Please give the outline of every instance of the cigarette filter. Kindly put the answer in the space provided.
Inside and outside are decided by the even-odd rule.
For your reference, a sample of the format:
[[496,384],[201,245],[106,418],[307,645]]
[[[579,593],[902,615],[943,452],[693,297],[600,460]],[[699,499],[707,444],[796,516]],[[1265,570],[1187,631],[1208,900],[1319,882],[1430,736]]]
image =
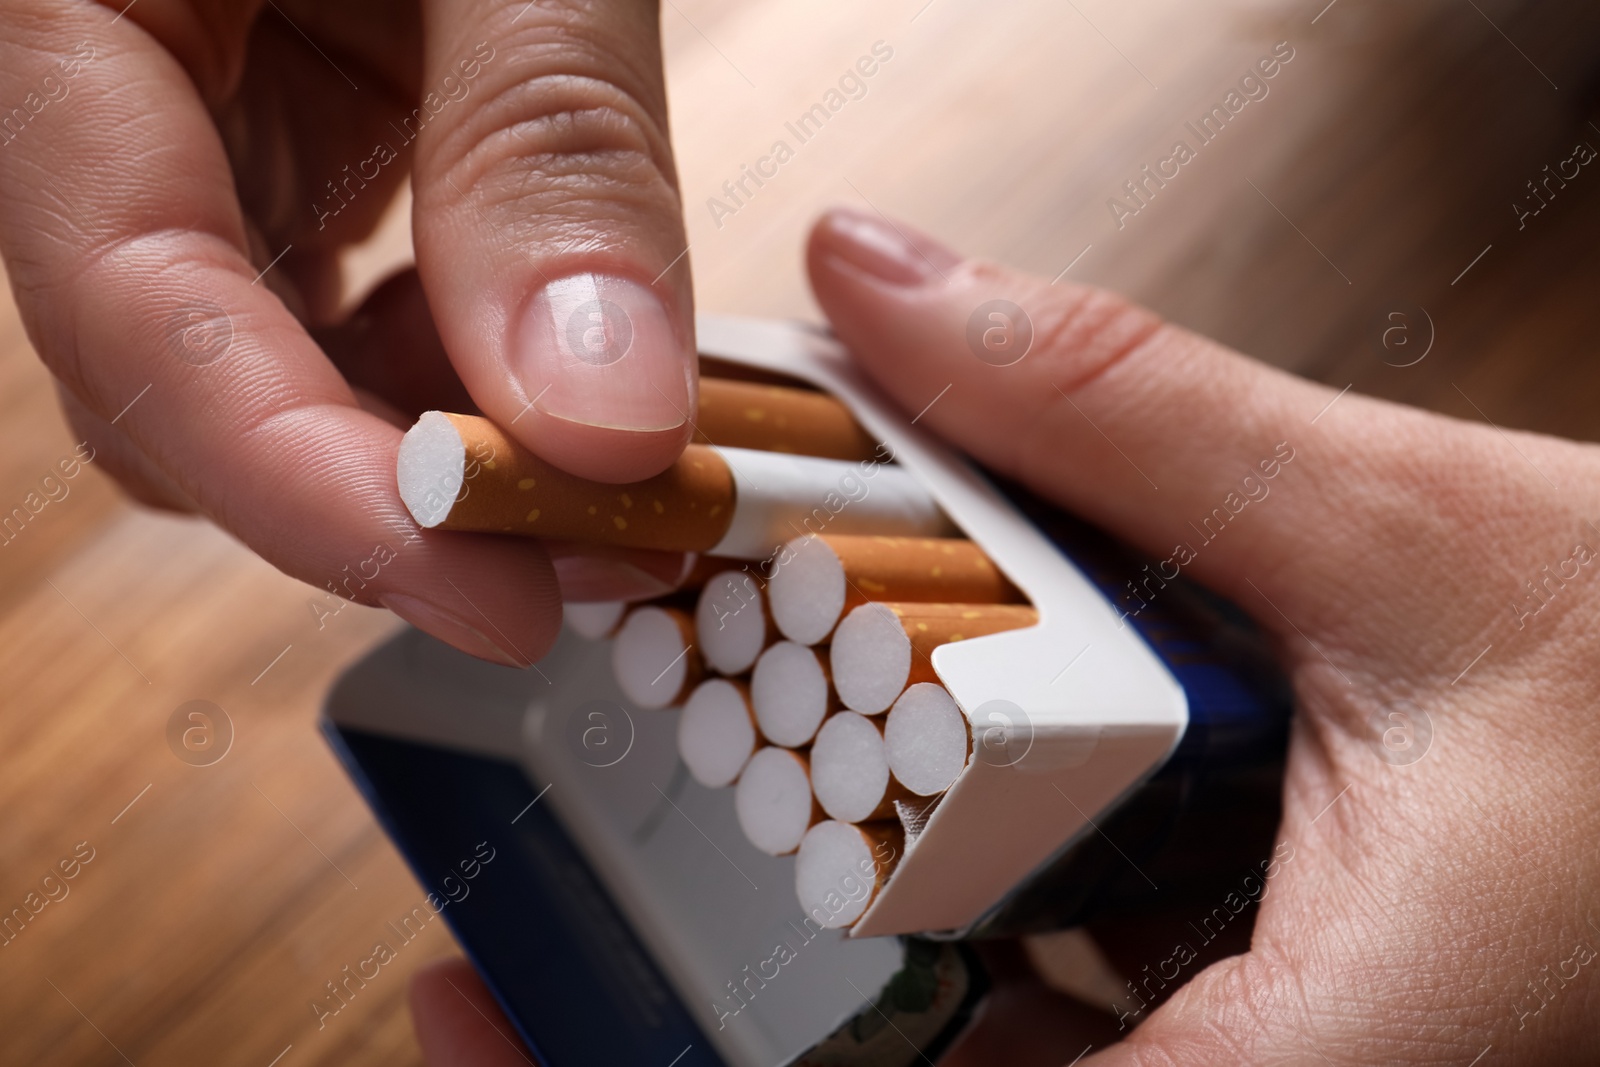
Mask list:
[[697,601],[695,622],[706,664],[723,675],[738,675],[750,669],[775,634],[763,593],[752,575],[742,570],[723,570],[706,582]]
[[712,677],[697,686],[687,700],[678,724],[678,753],[696,782],[711,789],[732,785],[757,747],[759,740],[747,684],[736,680]]
[[687,613],[676,607],[645,605],[630,611],[617,632],[612,645],[611,661],[616,680],[623,693],[640,708],[657,709],[681,703],[698,682],[703,672],[700,656],[695,652],[693,624]]
[[700,443],[852,461],[873,460],[879,453],[879,446],[860,426],[844,405],[824,393],[804,389],[702,376],[694,440]]
[[751,688],[757,721],[764,737],[773,744],[794,748],[809,743],[829,713],[837,708],[824,659],[816,649],[786,641],[778,641],[761,654],[752,673]]
[[886,718],[883,732],[885,757],[890,774],[910,792],[922,797],[935,796],[949,788],[965,767],[970,749],[967,719],[946,689],[935,683],[917,683],[908,687],[895,702]]
[[934,649],[958,641],[1032,626],[1038,622],[1037,610],[1022,604],[927,604],[871,602],[852,609],[838,625],[830,649],[830,664],[838,695],[848,708],[868,715],[886,711],[909,684],[939,680],[931,659]]
[[1020,599],[1020,595],[976,544],[961,539],[884,536],[841,536],[831,533],[796,538],[787,544],[769,584],[770,605],[775,622],[784,636],[803,645],[823,642],[846,611],[869,600],[899,602],[1010,603]]
[[620,601],[568,603],[563,604],[563,618],[566,625],[580,635],[591,640],[599,640],[613,635],[627,612],[627,603]]
[[657,550],[704,552],[737,559],[767,559],[797,530],[827,529],[841,533],[936,534],[949,530],[948,522],[930,495],[907,472],[871,459],[860,463],[693,444],[662,475],[617,486],[578,478],[533,455],[485,418],[428,411],[404,436],[396,465],[400,494],[414,518],[424,528],[513,534]]
[[745,765],[735,788],[734,805],[739,825],[752,845],[771,855],[785,855],[796,851],[808,829],[823,817],[811,791],[809,765],[806,754],[788,749],[768,746],[758,750]]
[[895,813],[894,802],[908,797],[905,788],[892,780],[886,756],[881,723],[853,712],[841,712],[828,719],[818,732],[810,751],[812,787],[819,803],[828,817],[844,822],[857,823],[890,817]]
[[796,859],[795,878],[796,894],[807,917],[827,928],[847,927],[859,920],[888,878],[905,844],[898,822],[858,825],[830,820],[817,823],[804,836]]

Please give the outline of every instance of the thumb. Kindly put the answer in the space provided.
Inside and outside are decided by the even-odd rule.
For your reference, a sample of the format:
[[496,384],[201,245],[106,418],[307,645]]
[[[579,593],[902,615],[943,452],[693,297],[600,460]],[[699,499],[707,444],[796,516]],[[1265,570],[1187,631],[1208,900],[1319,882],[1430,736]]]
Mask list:
[[655,4],[646,0],[550,5],[474,0],[426,0],[424,82],[419,107],[396,132],[416,139],[414,227],[418,267],[441,338],[455,368],[481,410],[544,458],[574,473],[603,481],[632,481],[657,473],[675,459],[691,433],[696,379],[689,274],[679,195],[669,142]]
[[465,959],[450,957],[427,964],[412,977],[408,995],[414,1030],[425,1062],[433,1067],[526,1067],[535,1063],[524,1050],[512,1026],[477,973]]
[[[1193,550],[1193,572],[1228,594],[1246,563],[1285,557],[1315,534],[1301,452],[1311,446],[1325,452],[1326,428],[1310,424],[1336,393],[1271,368],[1173,326],[1112,293],[1076,285],[1057,285],[995,264],[964,259],[927,238],[880,217],[840,210],[823,217],[811,235],[807,260],[814,291],[837,334],[871,375],[905,408],[1001,476],[1013,478],[1163,560],[1180,544]],[[1283,496],[1264,506],[1254,503],[1269,494]]]

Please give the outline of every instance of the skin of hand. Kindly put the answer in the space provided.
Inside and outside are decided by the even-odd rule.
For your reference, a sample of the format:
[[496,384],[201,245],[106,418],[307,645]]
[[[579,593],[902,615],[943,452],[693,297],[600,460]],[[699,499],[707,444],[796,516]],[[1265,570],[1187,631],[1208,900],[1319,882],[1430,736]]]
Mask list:
[[[632,481],[665,468],[689,438],[697,389],[688,265],[666,113],[655,4],[462,0],[138,0],[15,0],[0,7],[0,247],[28,336],[57,379],[69,419],[102,466],[146,503],[205,513],[288,574],[366,604],[382,604],[433,635],[490,660],[522,666],[543,653],[559,627],[558,599],[610,599],[664,592],[684,567],[677,554],[591,552],[568,546],[419,531],[398,496],[394,464],[403,426],[425,408],[481,410],[557,466],[605,481]],[[415,268],[382,284],[349,319],[339,319],[339,251],[367,236],[408,177],[414,192]]]
[[[1460,421],[1316,385],[1236,354],[1102,290],[1045,281],[958,254],[884,218],[836,210],[814,228],[808,254],[812,286],[836,333],[884,390],[920,421],[982,462],[1119,536],[1157,561],[1189,555],[1181,570],[1248,610],[1276,642],[1297,696],[1275,870],[1267,879],[1248,950],[1186,973],[1166,1002],[1116,1020],[1049,992],[998,948],[997,986],[978,1022],[943,1064],[1065,1064],[1094,1042],[1079,1067],[1197,1064],[1588,1064],[1600,1061],[1600,911],[1592,888],[1600,882],[1600,672],[1596,672],[1600,525],[1600,454],[1590,445]],[[525,1063],[504,1041],[470,1059],[465,1034],[486,1025],[465,999],[483,993],[469,971],[454,971],[456,992],[432,973],[413,988],[413,1011],[431,1064]],[[995,325],[1017,337],[1024,321],[1031,340],[1020,360],[984,347],[984,330]],[[1119,963],[1127,976],[1173,955],[1161,946]],[[1207,542],[1195,526],[1222,506],[1234,517]],[[1023,313],[995,321],[984,304],[1005,300]]]

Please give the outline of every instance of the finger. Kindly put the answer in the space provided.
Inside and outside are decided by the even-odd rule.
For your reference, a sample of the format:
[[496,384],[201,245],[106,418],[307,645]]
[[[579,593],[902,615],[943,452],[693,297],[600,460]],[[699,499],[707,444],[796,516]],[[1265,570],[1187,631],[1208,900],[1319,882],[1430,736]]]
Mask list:
[[331,5],[313,0],[276,0],[272,5],[209,2],[208,7],[261,8],[252,24],[237,85],[214,112],[234,174],[236,194],[247,217],[260,230],[268,259],[283,253],[266,281],[280,281],[298,297],[297,315],[305,322],[325,324],[337,321],[346,293],[339,252],[368,236],[390,209],[395,193],[407,182],[411,152],[398,139],[390,123],[413,106],[421,67],[420,14],[411,8],[362,0]]
[[[1414,575],[1441,568],[1433,546],[1452,535],[1486,566],[1503,567],[1481,531],[1502,526],[1506,514],[1527,514],[1545,486],[1511,469],[1522,461],[1492,430],[1334,390],[1294,377],[1175,327],[1112,293],[1028,276],[991,263],[968,260],[879,216],[836,210],[817,224],[809,245],[810,280],[835,330],[871,374],[909,411],[1001,474],[1016,479],[1152,554],[1149,572],[1129,575],[1128,611],[1180,572],[1200,578],[1282,631],[1368,611],[1375,596],[1434,624],[1432,598],[1396,598],[1394,570],[1369,566],[1376,545]],[[1525,435],[1518,446],[1542,465],[1574,462],[1575,447]],[[1449,588],[1460,586],[1460,574],[1439,574]]]
[[1013,942],[975,943],[993,985],[971,1026],[939,1061],[942,1067],[982,1067],[1001,1063],[1014,1067],[1057,1067],[1082,1055],[1089,1046],[1102,1045],[1116,1037],[1109,1015],[1054,991],[1041,983],[1019,946]]
[[381,283],[347,319],[338,325],[312,331],[315,338],[352,386],[365,389],[385,399],[412,421],[425,410],[477,412],[443,349],[416,271],[404,270]]
[[577,474],[610,481],[635,480],[660,471],[679,453],[691,433],[696,375],[688,265],[678,190],[668,138],[655,5],[645,0],[592,4],[529,4],[522,0],[427,0],[423,105],[404,126],[416,132],[414,228],[419,269],[446,349],[479,408],[543,457]]
[[[359,409],[348,385],[260,278],[262,266],[253,265],[222,145],[189,76],[156,42],[166,24],[139,25],[139,5],[120,18],[100,6],[60,2],[49,19],[0,13],[0,99],[25,99],[48,77],[60,90],[0,149],[0,242],[29,337],[57,376],[94,416],[111,423],[188,498],[274,564],[332,597],[386,605],[422,628],[477,655],[504,663],[527,664],[553,640],[559,618],[556,576],[542,548],[491,537],[459,538],[418,530],[398,496],[394,471],[402,431]],[[333,611],[314,599],[309,613],[320,629]]]
[[524,1048],[509,1021],[472,967],[462,958],[449,958],[430,963],[411,978],[408,998],[413,1024],[425,1061],[432,1067],[524,1067],[535,1062]]
[[683,553],[585,545],[573,542],[549,541],[543,543],[555,568],[564,601],[587,602],[645,599],[662,595],[675,590],[687,571],[690,559]]
[[[1305,421],[1331,394],[1163,324],[1156,316],[1109,293],[1073,286],[1056,286],[994,264],[966,261],[919,234],[913,243],[906,230],[877,216],[835,210],[813,231],[808,261],[815,290],[835,329],[863,364],[908,408],[917,411],[939,396],[921,419],[1000,473],[1016,478],[1153,551],[1170,548],[1173,537],[1197,538],[1186,524],[1205,515],[1263,458],[1275,460],[1279,469],[1301,439]],[[1262,525],[1233,531],[1209,553],[1211,560],[1260,549]],[[967,343],[973,317],[976,346]]]
[[[381,284],[352,316],[340,325],[315,331],[314,335],[356,391],[362,406],[404,429],[424,410],[432,408],[463,411],[474,410],[439,341],[415,270],[406,270]],[[685,571],[684,554],[550,541],[542,543],[553,564],[563,600],[582,602],[643,599],[671,592]]]
[[91,461],[108,474],[134,499],[149,507],[184,512],[197,511],[195,504],[176,483],[146,457],[111,423],[89,410],[69,391],[58,386],[57,391],[65,415],[81,442],[87,445]]

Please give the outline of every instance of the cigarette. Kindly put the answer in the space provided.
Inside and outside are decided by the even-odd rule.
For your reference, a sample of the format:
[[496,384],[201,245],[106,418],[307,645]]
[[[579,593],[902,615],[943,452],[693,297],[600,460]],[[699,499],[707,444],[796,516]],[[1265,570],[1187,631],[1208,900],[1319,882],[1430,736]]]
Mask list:
[[628,606],[624,601],[605,601],[603,602],[567,603],[563,604],[563,617],[565,625],[586,639],[599,640],[612,636],[620,624]]
[[758,736],[748,688],[743,682],[720,678],[703,681],[689,696],[679,720],[677,737],[679,754],[694,780],[709,788],[722,788],[733,784],[757,747]]
[[751,677],[751,693],[758,724],[764,737],[772,744],[793,748],[810,743],[827,716],[839,706],[833,697],[826,665],[822,656],[815,648],[778,640],[759,656]]
[[644,709],[658,709],[681,703],[700,680],[703,673],[701,659],[694,647],[694,627],[688,613],[676,607],[651,604],[635,608],[626,616],[613,641],[611,651],[613,673],[622,693],[635,705]]
[[998,604],[1019,601],[1021,596],[974,543],[960,539],[890,536],[897,531],[884,530],[885,536],[839,536],[833,532],[792,539],[785,547],[767,591],[775,623],[784,637],[804,645],[823,642],[845,612],[866,601],[968,603]]
[[825,813],[831,818],[842,822],[857,823],[895,816],[895,800],[907,798],[906,788],[892,779],[886,756],[882,725],[855,712],[843,711],[830,717],[818,731],[810,751],[812,789]]
[[826,394],[789,387],[702,376],[700,386],[695,442],[852,461],[870,460],[878,454],[878,444],[861,428],[844,404]]
[[427,411],[404,436],[396,465],[400,495],[414,518],[424,528],[513,534],[655,550],[704,552],[737,559],[764,559],[798,530],[826,527],[832,532],[922,535],[946,533],[949,523],[929,493],[906,471],[874,461],[857,463],[744,449],[691,444],[671,467],[651,479],[617,486],[578,478],[542,460],[512,440],[486,418]]
[[949,530],[949,521],[919,482],[903,470],[873,461],[859,463],[691,444],[666,471],[642,481],[612,486],[567,474],[514,442],[486,418],[427,410],[403,438],[395,471],[406,508],[423,528],[518,534],[671,552],[705,552],[741,560],[764,559],[795,531],[827,526],[838,533],[937,534]]
[[855,825],[834,821],[817,822],[804,836],[795,864],[796,895],[805,914],[825,928],[846,928],[859,919],[889,878],[905,846],[903,833],[898,823],[889,821],[864,825]]
[[930,660],[932,650],[945,643],[1036,625],[1039,613],[1030,606],[1011,604],[932,604],[872,602],[855,607],[837,625],[829,652],[834,685],[841,701],[851,709],[868,715],[884,712],[909,685],[939,680]]
[[887,715],[883,732],[884,752],[890,773],[906,790],[921,797],[936,797],[950,787],[966,765],[970,746],[967,719],[946,689],[934,683],[918,683],[911,686],[897,699]]
[[702,588],[696,607],[695,625],[704,659],[710,668],[724,675],[738,675],[750,670],[763,650],[776,636],[765,602],[765,597],[752,575],[740,570],[723,570],[708,580]]
[[746,763],[735,787],[734,804],[739,823],[748,840],[758,849],[771,855],[783,855],[795,852],[808,829],[823,818],[811,791],[808,760],[804,754],[785,748],[768,746],[760,749]]

